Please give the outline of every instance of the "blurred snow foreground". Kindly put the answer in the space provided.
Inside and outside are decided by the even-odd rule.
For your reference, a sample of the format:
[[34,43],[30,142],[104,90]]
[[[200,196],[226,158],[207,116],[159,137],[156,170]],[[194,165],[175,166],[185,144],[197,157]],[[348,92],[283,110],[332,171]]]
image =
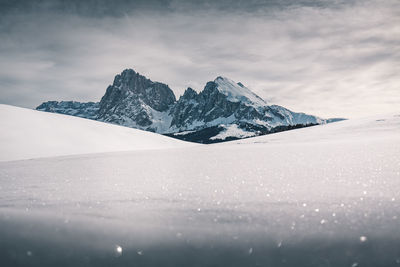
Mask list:
[[[400,266],[400,113],[306,128],[254,138],[214,145],[195,145],[153,134],[82,119],[4,106],[0,106],[0,121],[2,128],[0,135],[0,231],[0,266],[346,266]],[[42,149],[38,145],[39,131],[43,131]]]

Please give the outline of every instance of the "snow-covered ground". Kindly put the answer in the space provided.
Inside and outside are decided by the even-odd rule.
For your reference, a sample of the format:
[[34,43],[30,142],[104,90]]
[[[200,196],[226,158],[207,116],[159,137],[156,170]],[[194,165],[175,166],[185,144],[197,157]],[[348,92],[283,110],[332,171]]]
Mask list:
[[149,132],[94,121],[65,115],[43,112],[6,105],[0,105],[0,124],[2,129],[0,132],[0,161],[4,161],[66,155],[122,151],[127,151],[149,149],[158,149],[178,147],[192,146],[192,144]]
[[226,138],[233,137],[240,138],[251,137],[256,135],[256,133],[252,132],[248,132],[238,127],[238,125],[234,124],[230,125],[220,125],[225,128],[225,130],[214,136],[209,139],[212,140],[225,140]]
[[5,162],[0,162],[0,266],[303,266],[400,266],[400,113],[390,115],[305,128],[254,138],[213,145],[202,145],[162,149],[69,156]]

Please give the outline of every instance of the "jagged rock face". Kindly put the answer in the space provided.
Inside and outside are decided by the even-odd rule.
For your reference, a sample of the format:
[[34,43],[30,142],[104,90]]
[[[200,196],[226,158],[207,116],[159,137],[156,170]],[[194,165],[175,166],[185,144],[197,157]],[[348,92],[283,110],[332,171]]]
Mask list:
[[176,100],[174,93],[167,85],[152,81],[130,69],[128,69],[115,77],[113,84],[108,87],[105,94],[100,101],[100,107],[98,113],[98,120],[129,126],[141,128],[151,127],[154,119],[153,111],[158,112],[162,112],[167,111]]
[[328,122],[314,116],[301,113],[296,113],[276,105],[269,105],[262,99],[251,91],[241,83],[236,83],[227,78],[218,77],[213,81],[208,82],[203,90],[199,94],[189,87],[177,102],[171,89],[165,84],[152,81],[128,68],[115,77],[113,84],[108,87],[105,94],[99,103],[60,102],[52,101],[44,103],[37,108],[39,110],[77,116],[155,132],[165,134],[186,140],[193,140],[206,143],[222,140],[230,140],[254,136],[305,125],[312,125]]
[[[254,108],[245,105],[241,102],[233,102],[228,100],[227,96],[222,93],[218,90],[218,84],[215,82],[208,82],[203,91],[197,94],[190,88],[186,90],[184,94],[173,108],[172,113],[173,118],[171,123],[171,127],[175,127],[181,130],[186,130],[194,128],[202,128],[216,125],[219,123],[216,120],[220,119],[232,122],[238,118],[256,117],[260,117],[260,113],[254,112]],[[199,122],[203,122],[202,126],[196,126]]]
[[267,130],[280,125],[313,124],[322,122],[317,117],[300,113],[295,113],[279,106],[268,106],[266,102],[252,92],[241,83],[236,83],[226,78],[218,77],[212,82],[208,82],[203,91],[198,94],[192,89],[188,88],[171,110],[172,121],[170,126],[178,131],[197,130],[220,125],[220,124],[253,125],[267,129]]
[[192,89],[188,88],[173,108],[171,112],[172,118],[171,127],[175,127],[180,130],[185,130],[190,129],[193,124],[197,125],[196,122],[202,122],[207,123],[219,118],[224,118],[229,117],[239,104],[240,103],[233,103],[226,100],[226,97],[217,90],[217,84],[213,82],[208,82],[203,91],[198,94]]

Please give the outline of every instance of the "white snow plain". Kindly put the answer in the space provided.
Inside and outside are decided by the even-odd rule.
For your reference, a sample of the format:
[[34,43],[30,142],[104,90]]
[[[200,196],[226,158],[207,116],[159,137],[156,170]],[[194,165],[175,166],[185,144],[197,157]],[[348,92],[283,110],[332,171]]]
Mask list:
[[0,104],[0,122],[2,129],[0,132],[0,161],[5,161],[43,157],[48,157],[66,155],[107,152],[141,150],[146,149],[158,149],[178,147],[192,146],[193,144],[167,137],[157,134],[144,131],[71,116],[44,112]]
[[0,162],[0,266],[297,266],[400,266],[400,113],[372,118],[345,121],[219,144],[161,149],[57,157],[5,162]]

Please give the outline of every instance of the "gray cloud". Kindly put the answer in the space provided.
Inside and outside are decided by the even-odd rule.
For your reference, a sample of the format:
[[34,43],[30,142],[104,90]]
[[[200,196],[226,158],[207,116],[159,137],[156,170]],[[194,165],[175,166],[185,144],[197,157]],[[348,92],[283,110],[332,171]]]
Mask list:
[[271,10],[292,8],[300,6],[303,7],[313,7],[317,8],[330,7],[335,8],[344,4],[348,5],[355,2],[350,0],[252,0],[188,0],[115,0],[111,1],[107,0],[33,0],[28,1],[24,0],[0,0],[0,10],[3,14],[27,12],[63,13],[89,17],[117,17],[136,12],[161,12],[164,14],[170,12],[189,12],[201,10],[202,11],[214,11],[234,13],[241,12],[239,13],[247,12],[254,13],[260,11],[263,15],[267,11]]
[[219,75],[224,75],[247,85],[265,99],[298,111],[303,111],[327,117],[334,116],[357,117],[371,114],[397,111],[400,101],[400,3],[396,1],[274,1],[114,1],[112,7],[109,1],[60,1],[29,1],[29,5],[21,5],[22,1],[0,1],[0,9],[3,13],[0,20],[0,102],[29,107],[33,107],[46,100],[63,100],[98,101],[115,75],[125,68],[133,68],[154,80],[166,82],[179,96],[188,85],[200,91],[207,81]]

